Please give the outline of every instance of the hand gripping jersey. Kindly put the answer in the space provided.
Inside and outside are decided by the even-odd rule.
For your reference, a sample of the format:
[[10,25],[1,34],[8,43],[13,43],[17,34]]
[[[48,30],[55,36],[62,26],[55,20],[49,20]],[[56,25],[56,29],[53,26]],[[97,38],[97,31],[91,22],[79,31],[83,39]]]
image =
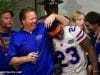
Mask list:
[[84,51],[80,45],[78,44],[81,42],[86,38],[86,34],[81,30],[80,29],[78,26],[66,26],[64,29],[64,36],[63,40],[53,39],[54,46],[57,53],[57,57],[61,59],[62,60],[62,64],[63,72],[69,72],[67,71],[74,72],[72,71],[79,72],[83,67],[85,70],[86,66],[86,59]]

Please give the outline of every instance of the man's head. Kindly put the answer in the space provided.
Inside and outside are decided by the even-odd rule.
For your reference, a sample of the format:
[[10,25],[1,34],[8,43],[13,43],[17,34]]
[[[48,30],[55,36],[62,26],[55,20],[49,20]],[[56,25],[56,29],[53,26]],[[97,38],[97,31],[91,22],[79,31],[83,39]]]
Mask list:
[[96,12],[92,11],[88,13],[87,13],[85,17],[86,23],[89,29],[94,32],[100,27],[100,14]]
[[47,13],[47,15],[51,14],[52,13],[58,13],[58,4],[62,3],[64,1],[60,0],[44,0],[38,3],[45,6],[44,7],[44,8]]
[[56,23],[50,30],[49,35],[53,38],[62,39],[63,35],[63,29],[62,25],[58,22],[57,23],[55,22]]
[[29,7],[27,8],[22,9],[19,15],[19,18],[22,24],[23,24],[23,28],[27,29],[31,31],[35,29],[36,27],[37,20],[37,16],[34,9]]
[[0,13],[0,24],[3,28],[10,29],[12,28],[13,21],[13,17],[14,15],[12,11],[10,10],[4,9],[6,10],[2,10]]

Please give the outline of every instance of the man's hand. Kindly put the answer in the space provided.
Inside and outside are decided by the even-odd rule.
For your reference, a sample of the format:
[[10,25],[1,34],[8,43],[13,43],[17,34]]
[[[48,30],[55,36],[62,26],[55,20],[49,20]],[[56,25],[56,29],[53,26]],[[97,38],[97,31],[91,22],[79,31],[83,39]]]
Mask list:
[[93,75],[99,75],[99,71],[93,71]]
[[99,75],[99,71],[94,69],[93,70],[93,65],[89,64],[91,65],[88,65],[87,70],[89,75]]
[[45,24],[46,26],[44,27],[49,28],[50,28],[52,24],[56,17],[56,14],[52,14],[45,19]]
[[92,65],[93,69],[92,71],[93,75],[99,75],[99,71],[97,67],[96,69],[94,65]]
[[28,54],[27,57],[27,61],[32,62],[34,62],[35,63],[38,57],[38,53],[32,52]]

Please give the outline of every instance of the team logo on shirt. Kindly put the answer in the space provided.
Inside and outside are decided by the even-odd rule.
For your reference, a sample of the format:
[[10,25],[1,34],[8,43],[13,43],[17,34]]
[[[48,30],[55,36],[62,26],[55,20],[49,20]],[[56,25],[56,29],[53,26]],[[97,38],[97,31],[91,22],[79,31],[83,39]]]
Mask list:
[[68,44],[70,44],[74,43],[74,39],[70,39],[69,41],[68,39]]
[[[3,41],[7,48],[8,48],[8,46],[10,38],[8,37],[3,37]],[[0,45],[2,46],[3,45],[0,39]]]
[[36,37],[36,40],[38,40],[42,39],[42,34],[38,34]]

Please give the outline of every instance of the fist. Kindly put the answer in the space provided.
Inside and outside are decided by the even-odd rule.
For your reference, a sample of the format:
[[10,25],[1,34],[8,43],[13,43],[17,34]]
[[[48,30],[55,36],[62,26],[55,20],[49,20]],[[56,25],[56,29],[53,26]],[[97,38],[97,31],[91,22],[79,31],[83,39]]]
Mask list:
[[32,52],[28,54],[27,57],[28,61],[31,62],[36,62],[36,61],[38,57],[38,53],[34,52]]

